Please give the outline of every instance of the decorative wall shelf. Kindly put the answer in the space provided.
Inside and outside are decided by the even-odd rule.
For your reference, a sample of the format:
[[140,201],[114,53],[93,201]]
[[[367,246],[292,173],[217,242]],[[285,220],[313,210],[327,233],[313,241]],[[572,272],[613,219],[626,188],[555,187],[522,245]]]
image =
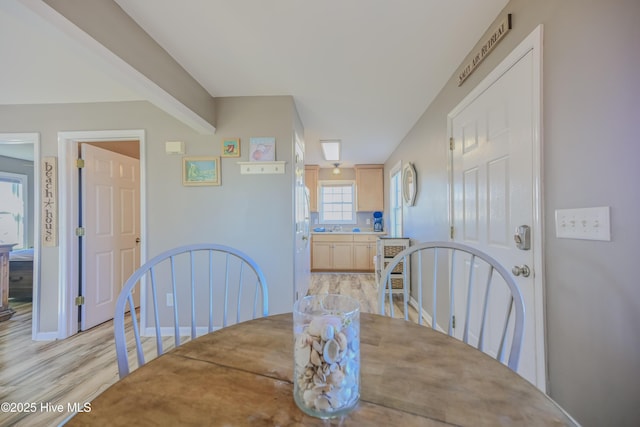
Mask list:
[[285,174],[285,161],[266,161],[264,162],[237,162],[238,165],[240,165],[240,170],[241,174]]

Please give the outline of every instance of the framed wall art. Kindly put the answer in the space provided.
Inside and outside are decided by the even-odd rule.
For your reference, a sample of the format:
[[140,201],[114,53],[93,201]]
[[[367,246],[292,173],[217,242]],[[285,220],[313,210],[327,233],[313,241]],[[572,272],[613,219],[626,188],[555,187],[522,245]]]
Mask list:
[[215,186],[220,185],[220,166],[219,157],[183,157],[183,174],[182,181],[184,186]]
[[222,152],[221,157],[240,157],[240,138],[226,138],[228,139],[223,139],[222,144]]
[[274,137],[250,137],[250,145],[249,160],[257,162],[270,161],[275,161],[275,151],[276,149],[275,144],[276,142]]

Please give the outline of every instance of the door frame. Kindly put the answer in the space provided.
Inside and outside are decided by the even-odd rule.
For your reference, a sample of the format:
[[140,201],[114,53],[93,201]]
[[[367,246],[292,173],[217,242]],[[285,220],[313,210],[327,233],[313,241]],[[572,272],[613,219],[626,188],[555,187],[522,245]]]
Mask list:
[[78,226],[79,198],[79,179],[76,162],[79,157],[78,151],[79,143],[84,142],[129,140],[137,140],[140,148],[140,234],[141,238],[140,253],[141,263],[146,257],[146,164],[145,131],[141,130],[75,131],[58,133],[59,179],[60,183],[59,190],[60,221],[59,226],[59,246],[60,265],[58,283],[58,339],[63,339],[78,333],[78,308],[75,304],[75,298],[78,294],[79,284],[79,245],[74,230]]
[[[293,247],[294,255],[294,284],[292,300],[294,302],[305,296],[308,291],[310,276],[310,267],[311,263],[310,254],[310,214],[309,197],[305,179],[305,166],[304,162],[305,154],[305,140],[294,130],[293,144],[294,168],[293,205],[294,231],[294,243]],[[305,213],[303,218],[299,217],[300,209]]]
[[[533,269],[534,275],[534,297],[537,302],[535,309],[535,320],[536,342],[542,343],[542,359],[536,357],[537,382],[540,389],[545,393],[548,388],[548,377],[546,367],[547,351],[546,336],[545,301],[544,289],[545,285],[543,231],[543,211],[542,160],[542,65],[543,26],[539,25],[496,66],[447,116],[447,126],[448,138],[453,137],[453,119],[529,52],[532,52],[533,67],[532,74],[533,112],[532,123],[533,133],[532,137],[533,149],[532,165],[533,175],[533,205],[532,248],[534,255]],[[449,224],[454,225],[453,162],[453,152],[449,150]]]

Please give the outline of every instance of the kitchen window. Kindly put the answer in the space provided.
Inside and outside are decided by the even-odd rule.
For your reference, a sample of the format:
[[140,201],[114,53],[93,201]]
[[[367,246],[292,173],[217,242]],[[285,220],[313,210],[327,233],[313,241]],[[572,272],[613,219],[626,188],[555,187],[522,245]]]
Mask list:
[[319,222],[323,224],[356,224],[355,207],[355,183],[352,181],[320,181],[319,186],[320,191],[319,196]]

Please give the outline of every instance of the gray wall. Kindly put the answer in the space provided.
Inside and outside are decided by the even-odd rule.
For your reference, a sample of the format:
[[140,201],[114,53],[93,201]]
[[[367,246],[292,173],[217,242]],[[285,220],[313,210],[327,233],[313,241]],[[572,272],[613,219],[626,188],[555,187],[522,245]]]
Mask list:
[[[213,120],[215,114],[215,101],[204,88],[129,16],[114,1],[90,0],[79,2],[72,0],[44,0],[46,4],[124,61],[190,110],[210,125],[216,126]],[[190,113],[186,113],[167,101],[162,97],[153,100],[162,108],[169,108],[169,113],[178,114],[190,124],[196,123]],[[138,88],[138,90],[148,90],[146,84]],[[43,10],[47,8],[41,5],[36,7]],[[153,96],[159,96],[156,91]]]
[[[637,165],[640,149],[637,136],[640,119],[640,85],[637,78],[640,67],[640,3],[636,0],[511,0],[499,18],[512,12],[514,28],[460,88],[455,74],[385,164],[390,169],[398,160],[414,161],[419,179],[419,193],[414,207],[405,210],[405,234],[418,240],[447,239],[448,228],[447,165],[447,114],[521,41],[539,24],[544,25],[543,60],[543,145],[545,287],[549,389],[549,394],[584,426],[640,426],[640,346],[640,288],[634,269],[637,260],[640,229],[635,222],[640,208],[640,169]],[[555,237],[554,212],[557,208],[611,206],[611,242],[559,239]]]
[[2,156],[0,156],[0,171],[18,174],[27,175],[27,202],[28,206],[27,210],[26,227],[25,232],[26,236],[27,247],[33,247],[34,241],[34,230],[33,226],[34,220],[34,209],[36,208],[34,205],[34,162],[26,160],[18,159]]
[[[293,209],[292,194],[293,172],[291,168],[293,131],[297,114],[291,97],[220,98],[216,102],[218,132],[213,136],[199,134],[147,102],[100,103],[86,104],[0,106],[0,132],[39,132],[41,136],[41,156],[58,156],[57,132],[61,131],[127,129],[144,129],[146,133],[147,186],[146,191],[147,215],[147,256],[151,257],[166,249],[183,244],[209,241],[234,246],[250,255],[263,269],[269,285],[271,314],[291,311],[293,292]],[[165,154],[165,141],[185,141],[187,156],[220,155],[223,137],[240,137],[242,146],[241,158],[221,158],[221,187],[183,187],[182,182],[182,156]],[[57,248],[41,248],[40,332],[57,331],[58,281],[59,253]],[[276,159],[286,161],[286,175],[240,175],[237,161],[248,160],[248,142],[250,136],[275,136],[277,143]]]

